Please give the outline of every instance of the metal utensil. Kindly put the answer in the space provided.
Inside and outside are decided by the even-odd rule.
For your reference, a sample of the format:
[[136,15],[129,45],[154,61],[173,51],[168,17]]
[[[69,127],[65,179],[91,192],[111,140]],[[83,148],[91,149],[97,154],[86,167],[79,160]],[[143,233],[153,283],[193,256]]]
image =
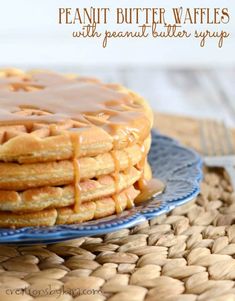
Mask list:
[[204,162],[206,166],[211,167],[221,167],[225,169],[229,176],[234,192],[235,190],[235,150],[230,130],[226,126],[223,122],[221,122],[210,120],[201,120],[200,123],[200,133],[202,149],[204,156]]

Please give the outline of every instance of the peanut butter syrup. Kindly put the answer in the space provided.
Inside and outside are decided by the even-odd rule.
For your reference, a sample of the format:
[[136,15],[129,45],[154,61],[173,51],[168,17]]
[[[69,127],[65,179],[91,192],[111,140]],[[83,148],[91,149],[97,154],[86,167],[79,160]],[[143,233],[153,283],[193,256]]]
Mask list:
[[134,207],[134,200],[127,194],[129,193],[126,193],[127,201],[127,209],[132,209],[130,208]]
[[156,178],[154,178],[150,180],[146,180],[144,175],[144,171],[145,165],[147,161],[147,150],[144,144],[141,147],[142,157],[140,161],[137,165],[137,167],[142,173],[140,178],[137,183],[140,193],[135,200],[136,203],[138,203],[146,201],[159,194],[163,192],[165,188],[165,184],[163,182]]
[[115,210],[117,214],[121,214],[119,213],[123,212],[123,207],[122,209],[121,203],[119,199],[119,196],[116,194],[115,193],[112,197],[113,201],[114,199],[115,205]]
[[80,179],[81,181],[80,172],[80,166],[78,158],[79,153],[80,149],[81,140],[81,136],[77,135],[77,133],[71,131],[70,136],[73,147],[73,157],[72,162],[73,160],[74,176],[74,210],[77,214],[78,213],[80,208],[81,202],[81,194]]
[[[15,77],[0,78],[0,125],[21,124],[31,124],[35,122],[50,123],[61,122],[69,120],[81,121],[88,126],[92,126],[92,121],[86,119],[86,116],[101,116],[105,114],[109,116],[108,122],[104,124],[106,129],[115,134],[115,130],[119,128],[123,131],[125,127],[128,135],[130,131],[137,131],[141,137],[140,129],[136,125],[136,119],[143,118],[149,124],[147,116],[141,111],[142,107],[139,105],[127,109],[126,104],[132,104],[133,100],[127,93],[120,92],[100,82],[89,81],[84,79],[71,79],[57,74],[43,73],[32,74],[31,78],[26,80]],[[26,109],[38,110],[49,113],[44,115],[30,114],[21,115],[16,113]],[[40,89],[27,91],[27,86],[33,86],[40,87]]]
[[144,175],[144,171],[146,160],[146,158],[147,154],[145,145],[143,144],[141,147],[141,154],[142,154],[140,162],[137,164],[137,168],[141,171],[141,176],[139,180],[138,181],[138,186],[141,191],[145,188],[146,185]]
[[125,151],[128,161],[128,168],[127,166],[126,173],[128,174],[130,171],[132,167],[132,159],[128,151]]
[[119,184],[120,174],[119,176],[120,168],[120,164],[118,159],[114,150],[113,149],[110,153],[113,159],[114,165],[115,170],[114,171],[113,175],[115,183],[115,192],[118,193],[119,191]]
[[113,195],[113,199],[115,202],[116,212],[118,213],[122,212],[122,208],[119,200],[117,195],[119,191],[119,187],[120,173],[119,175],[120,169],[120,164],[118,159],[114,150],[113,150],[109,153],[111,153],[113,159],[115,171],[114,171],[113,175],[115,183],[115,194]]
[[151,199],[152,197],[157,195],[163,192],[165,188],[165,184],[161,181],[158,179],[154,178],[152,179],[147,181],[143,179],[142,179],[141,183],[142,185],[140,189],[140,194],[136,197],[135,202],[137,204]]

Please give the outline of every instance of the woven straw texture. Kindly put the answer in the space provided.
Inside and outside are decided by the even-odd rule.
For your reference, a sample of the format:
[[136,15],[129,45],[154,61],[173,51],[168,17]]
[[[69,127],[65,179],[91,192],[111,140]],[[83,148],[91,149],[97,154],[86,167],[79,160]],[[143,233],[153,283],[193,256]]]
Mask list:
[[[14,246],[0,246],[0,301],[17,300],[26,301],[30,300],[97,301],[107,300],[114,301],[161,301],[228,300],[235,300],[235,234],[235,197],[225,173],[220,170],[205,170],[204,178],[201,193],[196,200],[174,210],[170,214],[162,216],[131,229],[126,229],[100,237],[83,238],[47,246],[43,245],[18,247]],[[167,116],[157,115],[157,123],[162,132],[175,137],[200,151],[200,145],[198,135],[198,121]]]

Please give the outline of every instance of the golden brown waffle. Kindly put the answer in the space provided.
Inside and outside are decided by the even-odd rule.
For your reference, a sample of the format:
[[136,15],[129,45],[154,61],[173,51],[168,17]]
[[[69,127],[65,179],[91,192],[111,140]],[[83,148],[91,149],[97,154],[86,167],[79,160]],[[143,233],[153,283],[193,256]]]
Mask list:
[[[48,186],[26,190],[22,192],[1,190],[0,197],[0,211],[15,211],[19,212],[32,211],[39,211],[49,207],[52,208],[63,207],[73,205],[75,200],[74,191],[74,185],[68,185],[61,187],[52,187]],[[81,202],[85,202],[118,193],[135,183],[141,177],[141,172],[133,167],[127,174],[123,173],[119,173],[117,183],[112,175],[105,175],[101,176],[96,179],[88,179],[80,183],[81,191],[81,196],[80,198]]]
[[12,227],[41,226],[52,226],[56,224],[65,224],[78,223],[107,216],[114,214],[117,210],[117,206],[123,210],[128,207],[132,207],[132,203],[139,192],[132,186],[127,189],[116,195],[115,201],[112,197],[106,197],[99,199],[95,201],[86,202],[81,204],[79,212],[74,212],[73,208],[69,207],[62,208],[56,209],[47,209],[35,212],[25,213],[20,213],[6,212],[0,211],[0,227]]
[[[10,163],[0,163],[0,189],[17,190],[24,190],[29,188],[46,186],[65,185],[73,183],[74,177],[74,166],[72,160],[64,160],[62,161],[26,164]],[[114,150],[113,154],[108,153],[100,154],[94,157],[84,157],[79,159],[78,161],[80,168],[80,178],[81,180],[94,178],[103,175],[112,174],[115,170],[115,166],[113,158],[113,155],[118,159],[120,167],[119,170],[121,171],[129,169],[137,164],[141,160],[142,156],[141,146],[136,144],[135,145],[128,147],[124,150]],[[150,146],[149,139],[145,140],[146,149],[148,150]]]
[[147,103],[138,95],[120,85],[112,84],[105,84],[95,79],[63,75],[50,72],[25,72],[14,69],[0,70],[0,226],[13,227],[44,225],[49,225],[80,222],[109,215],[123,210],[132,206],[136,197],[140,191],[140,200],[143,191],[147,186],[147,182],[151,177],[151,170],[147,162],[147,155],[150,149],[151,139],[150,133],[153,122],[152,112]]

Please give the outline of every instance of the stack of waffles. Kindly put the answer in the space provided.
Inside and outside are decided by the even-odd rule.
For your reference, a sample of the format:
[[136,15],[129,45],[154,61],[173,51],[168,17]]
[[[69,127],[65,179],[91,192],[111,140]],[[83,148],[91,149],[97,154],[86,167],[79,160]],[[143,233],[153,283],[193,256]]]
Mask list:
[[111,215],[132,207],[151,176],[151,171],[146,158],[150,148],[152,119],[152,112],[144,100],[138,95],[122,86],[114,84],[105,84],[93,78],[78,77],[74,75],[63,75],[46,71],[39,71],[25,72],[14,69],[0,70],[0,227],[49,226],[57,224],[65,224],[78,223]]

